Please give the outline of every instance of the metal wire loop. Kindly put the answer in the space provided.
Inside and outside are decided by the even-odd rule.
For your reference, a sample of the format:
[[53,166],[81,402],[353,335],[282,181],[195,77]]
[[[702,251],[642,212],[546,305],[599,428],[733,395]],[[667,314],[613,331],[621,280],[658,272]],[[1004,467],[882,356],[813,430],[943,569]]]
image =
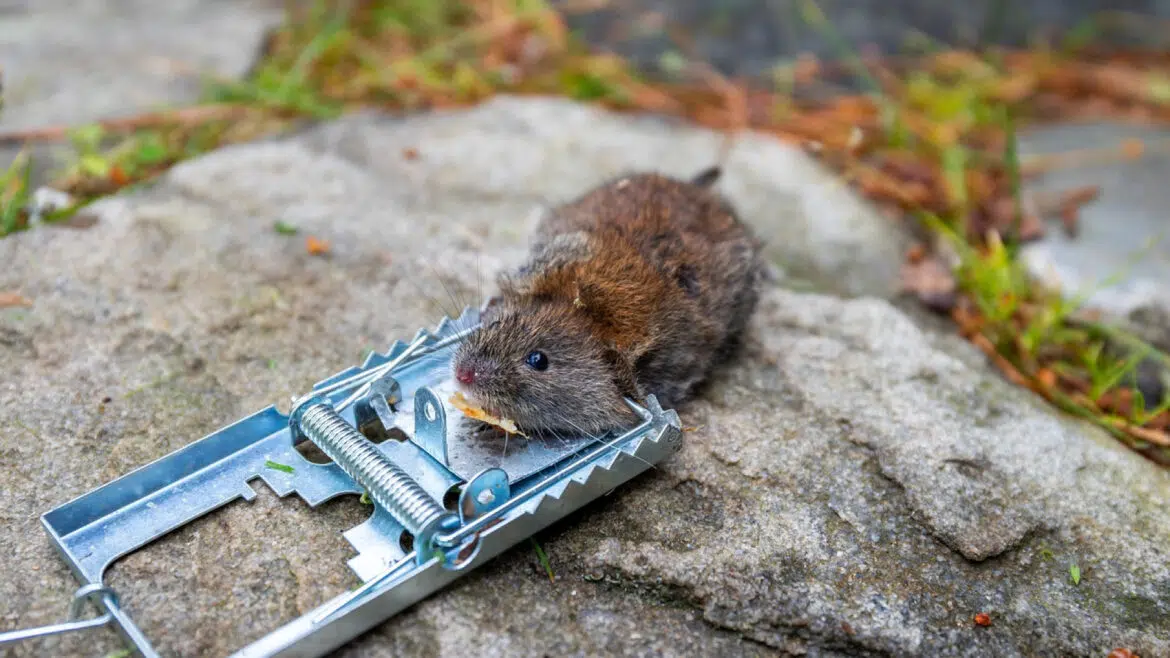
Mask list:
[[[109,605],[118,606],[118,599],[116,593],[108,587],[99,583],[89,583],[76,591],[71,602],[67,622],[0,633],[0,645],[9,644],[54,635],[104,626],[110,622],[113,618],[104,599],[109,599]],[[87,600],[92,601],[100,608],[107,610],[101,616],[85,620],[77,620]]]

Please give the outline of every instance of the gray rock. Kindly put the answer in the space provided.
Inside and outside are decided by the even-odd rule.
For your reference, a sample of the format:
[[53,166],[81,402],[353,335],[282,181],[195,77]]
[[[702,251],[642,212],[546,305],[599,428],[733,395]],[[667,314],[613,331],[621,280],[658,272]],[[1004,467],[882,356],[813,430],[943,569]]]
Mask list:
[[1020,150],[1023,157],[1092,149],[1104,152],[1118,148],[1126,139],[1146,142],[1148,151],[1141,159],[1094,163],[1053,169],[1030,185],[1028,191],[1034,194],[1055,193],[1083,186],[1100,186],[1099,198],[1080,208],[1077,234],[1069,238],[1054,219],[1044,239],[1028,245],[1022,253],[1033,275],[1058,285],[1071,297],[1084,297],[1086,304],[1121,318],[1145,308],[1170,309],[1170,240],[1164,210],[1170,203],[1170,189],[1164,184],[1170,174],[1170,157],[1162,146],[1170,135],[1170,131],[1109,123],[1078,123],[1034,129],[1021,134]]
[[[456,191],[498,198],[521,198],[542,204],[559,203],[581,192],[583,188],[632,169],[652,168],[686,178],[717,162],[724,142],[723,135],[654,117],[612,114],[559,99],[547,98],[517,103],[505,99],[466,113],[440,113],[411,119],[414,130],[383,129],[370,141],[370,125],[390,122],[376,118],[337,122],[307,141],[316,148],[334,151],[383,179],[400,181],[446,195]],[[800,152],[765,136],[740,136],[728,154],[720,189],[737,198],[740,211],[751,218],[767,245],[768,254],[788,278],[845,295],[894,296],[899,290],[899,265],[907,241],[894,224],[852,193],[848,185]],[[418,148],[427,162],[424,168],[400,157],[404,148]]]
[[201,89],[199,75],[205,73],[227,78],[241,77],[253,63],[265,31],[281,19],[275,2],[251,0],[182,0],[163,3],[144,2],[72,2],[61,0],[36,0],[0,6],[0,46],[3,50],[5,104],[0,119],[0,129],[8,130],[58,124],[72,125],[195,101]]
[[[1147,657],[1170,654],[1170,477],[1096,431],[1061,416],[987,372],[974,352],[952,338],[926,333],[884,301],[797,293],[774,287],[766,292],[744,352],[696,401],[680,410],[690,431],[679,455],[538,536],[557,577],[552,584],[526,544],[348,646],[340,655],[619,655],[1018,656],[1102,655],[1120,645]],[[58,621],[76,584],[43,535],[36,515],[357,361],[363,348],[383,346],[486,294],[492,273],[520,258],[533,205],[575,194],[605,175],[643,166],[690,174],[714,157],[716,136],[641,119],[618,118],[559,101],[499,99],[473,110],[412,118],[352,117],[286,140],[228,148],[183,164],[147,190],[99,202],[92,229],[45,227],[0,240],[0,291],[17,290],[34,301],[34,308],[0,310],[0,516],[0,552],[7,556],[0,581],[0,618],[5,628]],[[165,656],[224,655],[356,583],[340,533],[369,514],[352,496],[312,512],[296,498],[281,500],[264,489],[253,503],[235,503],[116,563],[106,579]],[[801,188],[827,180],[785,147],[748,139],[732,156],[725,188],[766,236],[778,235],[787,209],[800,206]],[[21,646],[12,655],[99,655],[118,646],[110,633],[96,632]],[[331,241],[329,257],[307,255],[305,234]],[[301,228],[290,238],[271,229],[277,219]],[[990,629],[971,623],[978,611],[993,616]],[[1069,583],[1069,564],[1081,568],[1080,585]]]

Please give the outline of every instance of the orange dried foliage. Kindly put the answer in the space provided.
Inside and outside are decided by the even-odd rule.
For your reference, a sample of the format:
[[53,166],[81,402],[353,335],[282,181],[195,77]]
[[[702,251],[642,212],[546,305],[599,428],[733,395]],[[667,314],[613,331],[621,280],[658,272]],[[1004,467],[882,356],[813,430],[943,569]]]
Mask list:
[[120,187],[127,185],[130,182],[130,178],[125,171],[120,165],[113,165],[109,172],[109,177],[111,182]]
[[1145,149],[1144,143],[1136,139],[1127,139],[1122,142],[1122,151],[1125,157],[1132,160],[1140,159],[1143,156]]
[[821,70],[820,60],[814,55],[807,53],[803,53],[798,57],[793,73],[794,81],[798,84],[804,85],[812,83]]
[[1131,424],[1120,418],[1110,418],[1109,422],[1115,426],[1116,428],[1137,439],[1161,447],[1170,447],[1170,436],[1165,432],[1141,426],[1136,426]]
[[309,254],[315,256],[328,254],[330,251],[330,244],[326,241],[317,238],[313,236],[307,236],[306,241],[306,249]]
[[1036,374],[1036,381],[1045,389],[1051,389],[1056,387],[1057,383],[1057,376],[1050,368],[1040,368]]
[[901,285],[903,290],[914,293],[928,307],[941,311],[947,310],[955,304],[956,282],[952,273],[937,257],[923,257],[916,262],[908,261],[903,264],[901,272]]
[[20,307],[31,308],[33,304],[31,300],[15,292],[0,292],[0,308]]

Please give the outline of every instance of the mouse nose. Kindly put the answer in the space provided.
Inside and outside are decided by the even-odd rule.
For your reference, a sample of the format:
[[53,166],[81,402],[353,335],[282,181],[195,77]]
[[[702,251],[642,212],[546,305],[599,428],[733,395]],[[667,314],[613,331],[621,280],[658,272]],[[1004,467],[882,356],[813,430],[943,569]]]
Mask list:
[[467,385],[473,384],[475,382],[476,374],[472,368],[464,364],[461,364],[456,367],[455,375],[458,382]]

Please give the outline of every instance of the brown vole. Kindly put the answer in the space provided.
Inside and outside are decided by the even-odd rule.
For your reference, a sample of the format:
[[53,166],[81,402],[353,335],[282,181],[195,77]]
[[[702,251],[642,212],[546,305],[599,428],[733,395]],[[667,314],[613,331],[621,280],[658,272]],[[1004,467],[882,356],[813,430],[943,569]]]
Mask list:
[[758,299],[757,284],[762,275],[761,244],[726,201],[710,189],[722,172],[713,166],[688,182],[653,173],[631,175],[607,182],[546,213],[539,223],[526,265],[499,278],[500,294],[490,300],[481,318],[481,328],[466,339],[452,359],[452,373],[460,391],[473,403],[494,415],[513,420],[521,431],[599,434],[636,420],[622,396],[640,401],[653,393],[666,408],[686,401],[714,367],[733,354]]

